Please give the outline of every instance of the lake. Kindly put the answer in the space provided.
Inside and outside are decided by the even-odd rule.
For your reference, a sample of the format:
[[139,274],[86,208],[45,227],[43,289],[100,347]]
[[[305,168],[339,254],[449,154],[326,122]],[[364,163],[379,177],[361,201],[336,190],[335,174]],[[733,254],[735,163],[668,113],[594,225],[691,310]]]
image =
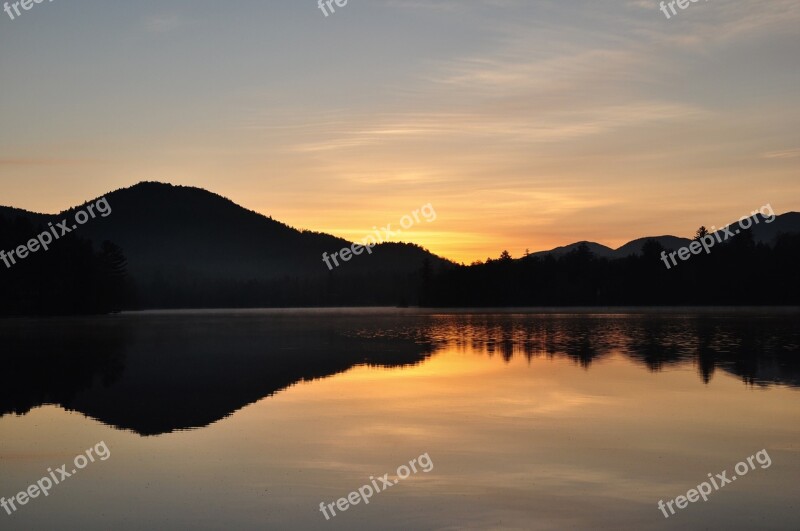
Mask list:
[[[795,309],[750,309],[441,311],[376,309],[137,312],[104,317],[0,320],[0,496],[11,499],[46,477],[54,484],[44,497],[45,482],[0,515],[2,529],[507,529],[800,529],[800,312]],[[703,499],[659,509],[719,474],[727,477]]]

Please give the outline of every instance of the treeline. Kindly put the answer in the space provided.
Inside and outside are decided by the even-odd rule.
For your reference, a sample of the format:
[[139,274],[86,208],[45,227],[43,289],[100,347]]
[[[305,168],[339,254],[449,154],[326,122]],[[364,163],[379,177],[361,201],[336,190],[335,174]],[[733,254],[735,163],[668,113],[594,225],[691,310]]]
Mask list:
[[499,259],[437,271],[423,270],[420,303],[428,307],[620,306],[669,305],[800,305],[800,234],[779,235],[773,246],[755,243],[749,231],[744,231],[730,241],[712,248],[711,254],[694,255],[667,270],[661,258],[663,247],[653,239],[645,243],[642,254],[620,259],[597,258],[586,245],[562,256],[531,256],[515,260],[505,251]]
[[[126,272],[126,261],[121,249],[110,242],[103,242],[96,250],[91,242],[71,234],[63,236],[46,251],[41,249],[14,263],[7,257],[8,264],[0,260],[0,316],[29,316],[87,314],[109,313],[121,309],[131,302],[131,287]],[[27,218],[19,216],[12,219],[0,215],[0,250],[8,252],[19,247],[46,230],[47,226],[35,225]]]
[[382,270],[349,272],[344,268],[340,271],[314,274],[301,273],[268,279],[254,279],[246,281],[216,278],[182,277],[157,273],[149,277],[136,279],[137,309],[169,308],[174,309],[201,308],[246,308],[396,306],[413,306],[419,304],[420,277],[418,272],[407,274],[399,272]]
[[[663,247],[653,239],[645,244],[642,254],[620,259],[598,258],[584,245],[562,256],[529,256],[514,260],[506,251],[498,258],[464,267],[420,260],[421,267],[409,274],[379,266],[360,270],[343,268],[328,272],[271,276],[247,281],[213,277],[195,277],[180,267],[167,274],[155,273],[134,278],[128,274],[125,256],[120,248],[108,240],[97,246],[73,233],[61,237],[49,250],[34,252],[10,267],[0,260],[0,316],[91,314],[140,309],[374,306],[474,307],[704,305],[800,305],[800,234],[783,234],[771,245],[756,242],[746,230],[733,239],[667,269],[662,260]],[[11,251],[47,229],[23,217],[10,218],[0,215],[0,250]]]

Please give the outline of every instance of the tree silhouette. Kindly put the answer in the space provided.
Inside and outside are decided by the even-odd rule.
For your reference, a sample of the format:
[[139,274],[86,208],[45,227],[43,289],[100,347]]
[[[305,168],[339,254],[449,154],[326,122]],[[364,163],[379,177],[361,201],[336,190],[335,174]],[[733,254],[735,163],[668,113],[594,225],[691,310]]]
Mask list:
[[[97,253],[93,248],[92,243],[73,234],[67,234],[51,244],[48,249],[41,249],[8,267],[0,264],[0,316],[91,314],[105,313],[122,307],[124,302],[126,279],[126,261],[121,249],[110,242],[105,242]],[[36,226],[27,219],[20,217],[10,221],[0,214],[0,249],[12,249],[44,232],[46,228],[41,225]]]
[[698,241],[700,240],[709,233],[705,226],[701,226],[696,232],[694,239],[694,241]]

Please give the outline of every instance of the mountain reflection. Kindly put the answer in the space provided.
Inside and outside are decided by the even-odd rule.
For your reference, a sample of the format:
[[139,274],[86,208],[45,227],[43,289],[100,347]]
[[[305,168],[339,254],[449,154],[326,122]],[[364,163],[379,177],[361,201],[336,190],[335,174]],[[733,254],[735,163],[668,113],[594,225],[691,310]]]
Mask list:
[[273,311],[134,314],[100,318],[1,321],[0,415],[23,414],[40,405],[53,404],[79,412],[114,427],[147,436],[206,426],[228,416],[241,408],[299,382],[327,377],[360,365],[399,367],[417,364],[441,349],[453,348],[510,361],[514,356],[567,358],[589,371],[593,362],[619,353],[651,371],[693,363],[702,382],[710,383],[717,368],[741,378],[746,384],[764,386],[776,384],[800,387],[800,333],[795,313],[716,316],[709,314],[626,315],[536,314],[436,314],[420,312],[352,311]]
[[9,321],[0,323],[0,340],[5,345],[0,360],[7,369],[0,372],[0,415],[12,413],[22,414],[42,404],[55,404],[96,419],[108,425],[146,435],[206,426],[248,405],[296,383],[331,376],[361,364],[394,367],[418,363],[432,353],[430,347],[401,339],[359,341],[340,332],[353,326],[348,317],[280,316],[263,316],[246,312],[221,315],[203,313],[119,316],[110,318],[32,321],[22,325]]

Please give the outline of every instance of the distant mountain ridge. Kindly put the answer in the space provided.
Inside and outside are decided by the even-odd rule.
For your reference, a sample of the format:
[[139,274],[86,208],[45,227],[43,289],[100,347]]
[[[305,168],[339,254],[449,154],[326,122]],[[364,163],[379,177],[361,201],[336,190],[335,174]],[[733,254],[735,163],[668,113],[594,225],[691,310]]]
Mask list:
[[[610,259],[624,258],[631,255],[641,255],[644,244],[650,240],[654,240],[668,251],[673,251],[690,244],[692,239],[669,235],[637,238],[615,249],[606,246],[595,242],[583,241],[539,252],[531,253],[530,257],[542,257],[550,255],[554,257],[559,257],[577,249],[584,244],[598,257]],[[753,223],[751,231],[755,242],[771,244],[780,233],[800,233],[800,212],[788,212],[777,216],[771,223],[766,223],[761,216],[759,223]],[[720,238],[724,240],[724,235],[719,230]]]
[[551,254],[554,257],[559,257],[575,250],[584,245],[586,245],[592,253],[599,257],[606,258],[611,258],[616,251],[606,246],[595,242],[585,241],[575,242],[575,243],[559,247],[546,251],[541,251],[529,254],[530,257],[543,257]]

